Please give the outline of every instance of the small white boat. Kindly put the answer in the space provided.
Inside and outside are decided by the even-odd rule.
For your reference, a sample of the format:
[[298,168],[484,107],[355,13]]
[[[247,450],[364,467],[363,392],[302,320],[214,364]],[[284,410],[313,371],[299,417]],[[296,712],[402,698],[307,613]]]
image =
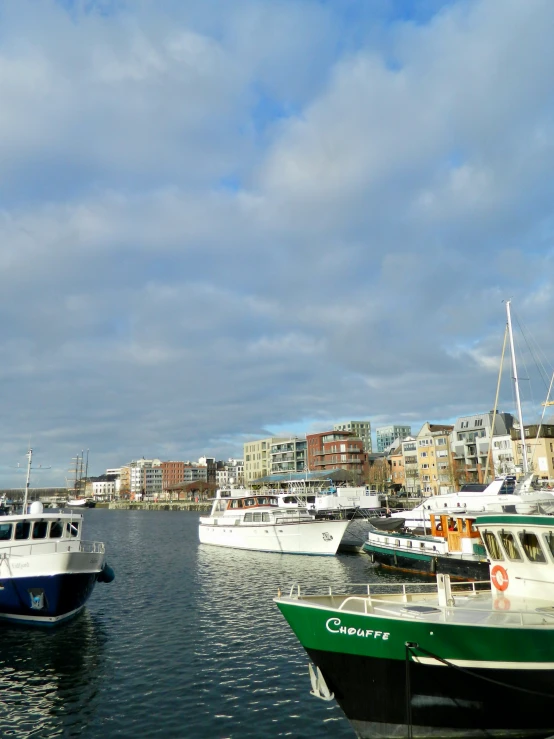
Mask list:
[[73,508],[90,508],[95,507],[95,501],[91,499],[83,498],[74,498],[67,501],[66,505]]
[[338,520],[326,520],[318,519],[304,508],[299,507],[284,509],[280,507],[277,496],[256,496],[224,498],[219,497],[215,499],[210,516],[199,518],[199,538],[201,543],[234,548],[270,552],[321,555],[334,555],[350,522],[346,519]]

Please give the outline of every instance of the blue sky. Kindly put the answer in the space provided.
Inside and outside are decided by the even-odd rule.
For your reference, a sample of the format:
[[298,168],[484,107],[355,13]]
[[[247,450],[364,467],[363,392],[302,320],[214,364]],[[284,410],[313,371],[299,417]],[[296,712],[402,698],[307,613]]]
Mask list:
[[[62,484],[72,457],[88,448],[94,474],[141,456],[193,460],[206,453],[221,458],[241,455],[243,442],[277,430],[299,433],[349,419],[370,419],[373,424],[440,422],[493,407],[507,297],[539,347],[552,373],[554,145],[554,50],[550,39],[554,10],[550,0],[475,0],[471,2],[328,2],[304,0],[37,2],[0,0],[0,269],[2,368],[2,488],[19,482],[11,467],[24,457],[30,438],[39,462],[53,467],[36,484]],[[525,400],[525,417],[537,414],[544,389],[540,384]],[[515,410],[508,380],[501,399],[502,410]]]

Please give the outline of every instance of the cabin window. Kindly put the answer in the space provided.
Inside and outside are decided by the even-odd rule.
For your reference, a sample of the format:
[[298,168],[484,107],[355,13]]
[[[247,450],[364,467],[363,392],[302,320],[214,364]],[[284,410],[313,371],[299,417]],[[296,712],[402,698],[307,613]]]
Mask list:
[[483,541],[489,555],[491,559],[496,560],[503,560],[504,558],[498,541],[493,533],[489,531],[483,531]]
[[16,523],[15,534],[15,540],[21,540],[28,539],[30,532],[30,521],[20,521]]
[[544,539],[546,543],[548,549],[553,557],[554,557],[554,531],[550,531],[545,535]]
[[256,522],[261,522],[262,520],[262,513],[258,512],[257,512],[253,514],[253,521]]
[[79,522],[68,522],[66,526],[66,530],[68,535],[74,537],[78,536],[78,532]]
[[265,512],[262,515],[262,521],[265,522],[270,522],[271,518],[269,513]]
[[12,535],[12,523],[7,524],[5,523],[0,525],[0,540],[3,541],[10,540]]
[[252,522],[252,518],[253,514],[251,512],[244,514],[244,522]]
[[50,538],[61,538],[63,535],[63,526],[61,521],[53,521],[50,526]]
[[501,530],[500,535],[500,539],[503,547],[506,553],[508,558],[515,561],[521,561],[523,558],[520,551],[515,539],[512,533]]
[[33,525],[33,530],[32,539],[42,539],[46,538],[48,526],[48,521],[36,521]]
[[540,563],[546,562],[546,558],[535,533],[523,531],[519,533],[519,538],[526,555],[531,562]]
[[246,499],[244,502],[245,506],[254,506],[256,503],[257,502],[253,499]]

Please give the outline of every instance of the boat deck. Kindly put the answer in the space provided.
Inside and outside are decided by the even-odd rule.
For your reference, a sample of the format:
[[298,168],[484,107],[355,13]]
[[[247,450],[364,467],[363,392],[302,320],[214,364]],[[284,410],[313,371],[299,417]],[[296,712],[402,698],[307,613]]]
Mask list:
[[[333,592],[331,587],[328,593],[312,594],[303,593],[298,585],[292,586],[289,596],[282,596],[279,600],[341,612],[376,617],[380,616],[402,620],[420,620],[433,623],[466,624],[506,627],[529,626],[546,627],[550,629],[554,626],[554,608],[551,601],[527,598],[505,598],[490,591],[490,583],[476,582],[450,583],[451,592],[447,602],[436,586],[421,583],[418,590],[412,591],[408,588],[417,588],[417,585],[391,585],[387,592],[371,592],[372,586],[367,584],[367,592]],[[380,584],[377,588],[382,591],[388,588]],[[482,589],[488,585],[489,589]]]

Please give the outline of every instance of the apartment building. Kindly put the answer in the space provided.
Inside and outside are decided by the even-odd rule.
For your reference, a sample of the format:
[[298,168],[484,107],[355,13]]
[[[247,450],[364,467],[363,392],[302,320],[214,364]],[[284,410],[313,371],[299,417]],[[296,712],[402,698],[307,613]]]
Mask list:
[[[543,481],[554,482],[554,425],[548,424],[524,425],[524,434],[529,472],[536,474]],[[519,428],[512,427],[511,438],[513,445],[515,466],[518,471],[523,471],[523,445]]]
[[271,446],[275,443],[286,441],[288,439],[281,437],[269,437],[267,438],[248,442],[243,445],[244,453],[244,483],[247,488],[256,479],[269,475],[271,456]]
[[417,435],[417,456],[418,472],[421,483],[421,491],[424,496],[435,495],[454,491],[455,485],[453,474],[452,455],[450,445],[450,439],[454,426],[450,425],[434,424],[426,422]]
[[320,433],[307,435],[308,471],[313,472],[335,469],[344,469],[352,472],[354,477],[366,479],[369,471],[368,456],[363,447],[363,442],[349,431],[341,431],[333,430]]
[[307,469],[307,442],[306,438],[293,437],[289,439],[276,442],[271,445],[270,450],[270,474],[280,474],[288,472],[305,472]]
[[487,483],[492,476],[507,475],[517,475],[516,463],[514,457],[514,442],[512,441],[511,434],[504,435],[495,435],[492,440],[492,468],[488,471],[491,473],[486,481]]
[[244,461],[241,459],[230,458],[226,461],[217,461],[216,478],[216,483],[219,488],[233,486],[242,486],[244,483]]
[[395,440],[402,440],[411,434],[411,427],[403,425],[391,425],[387,426],[379,427],[376,430],[376,438],[377,452],[383,452],[395,442]]
[[171,486],[184,482],[184,477],[185,461],[164,461],[161,463],[162,477],[162,490],[165,495]]
[[362,440],[364,451],[369,454],[372,453],[371,422],[367,420],[356,421],[353,420],[349,421],[344,421],[334,425],[334,431],[347,431],[352,433],[356,437]]
[[399,442],[391,448],[387,458],[388,460],[390,471],[389,483],[391,488],[395,490],[406,489],[406,481],[403,452],[402,442]]
[[417,449],[417,439],[410,435],[401,441],[401,450],[403,461],[403,469],[405,481],[405,488],[408,495],[419,495],[421,492],[421,482],[419,476],[419,471]]
[[[452,453],[455,464],[455,476],[460,484],[473,482],[484,483],[485,470],[493,474],[493,461],[491,451],[491,438],[496,437],[505,437],[510,434],[514,424],[514,417],[510,413],[489,411],[484,413],[461,417],[456,420],[453,431],[452,440]],[[492,426],[494,416],[494,430]]]
[[121,468],[122,472],[122,493],[123,491],[123,477],[129,480],[129,491],[131,499],[140,500],[144,498],[159,497],[162,492],[162,474],[161,461],[157,459],[148,460],[143,458],[142,459],[133,461]]

